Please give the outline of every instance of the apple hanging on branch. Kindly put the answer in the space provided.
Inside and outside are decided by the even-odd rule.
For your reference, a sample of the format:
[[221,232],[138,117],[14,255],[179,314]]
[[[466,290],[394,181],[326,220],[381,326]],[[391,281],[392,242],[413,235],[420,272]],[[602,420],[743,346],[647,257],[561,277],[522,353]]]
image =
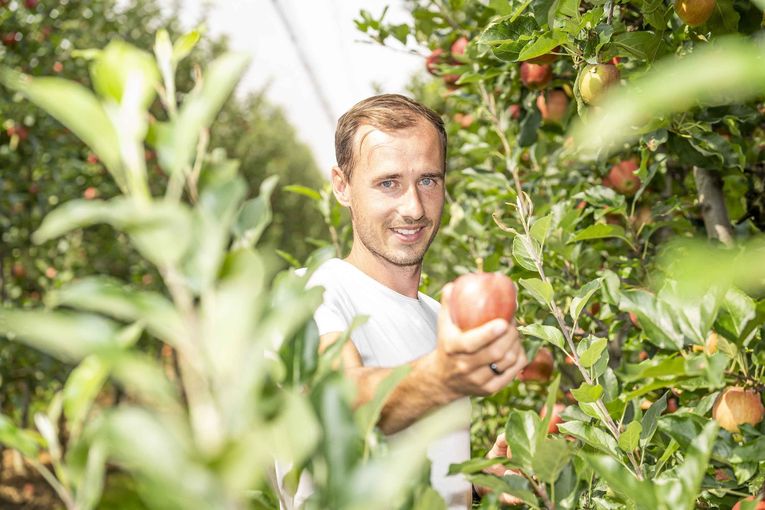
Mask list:
[[740,387],[728,387],[722,391],[714,403],[712,411],[712,416],[722,427],[730,432],[739,432],[739,425],[746,423],[754,426],[760,423],[765,416],[765,412],[759,392],[754,389],[747,389]]
[[462,330],[472,329],[498,317],[512,322],[517,306],[517,293],[513,281],[505,275],[500,273],[487,273],[479,272],[462,275],[455,280],[449,303],[451,319]]
[[520,75],[521,81],[525,87],[533,89],[540,89],[546,86],[552,78],[552,67],[548,64],[544,64],[540,65],[527,62],[523,62],[520,66]]
[[604,91],[619,81],[621,75],[615,65],[611,64],[588,65],[583,71],[579,79],[579,92],[582,99],[586,104],[592,104],[597,101]]
[[621,194],[627,196],[633,196],[641,186],[641,180],[635,173],[639,167],[637,161],[633,159],[629,159],[620,162],[612,166],[606,178],[603,179],[603,184]]
[[674,3],[674,9],[680,19],[688,26],[698,26],[704,24],[711,16],[716,6],[716,0],[676,0]]

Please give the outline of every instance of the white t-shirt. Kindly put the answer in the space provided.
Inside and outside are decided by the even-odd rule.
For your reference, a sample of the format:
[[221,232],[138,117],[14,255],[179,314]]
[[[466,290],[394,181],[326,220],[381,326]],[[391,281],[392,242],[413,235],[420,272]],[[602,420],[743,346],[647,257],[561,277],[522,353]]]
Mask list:
[[[394,367],[410,362],[423,356],[435,349],[437,321],[440,303],[421,292],[416,299],[402,295],[377,281],[349,263],[335,258],[323,263],[310,278],[308,286],[321,286],[325,288],[323,303],[314,314],[320,335],[345,331],[355,316],[364,315],[369,319],[351,333],[351,340],[359,352],[364,366],[377,367]],[[470,440],[469,429],[471,408],[469,398],[464,398],[449,404],[461,408],[465,417],[465,427],[448,435],[429,445],[428,456],[431,461],[431,484],[441,494],[450,510],[463,510],[469,507],[471,490],[470,484],[461,476],[447,476],[449,464],[462,462],[470,458]]]

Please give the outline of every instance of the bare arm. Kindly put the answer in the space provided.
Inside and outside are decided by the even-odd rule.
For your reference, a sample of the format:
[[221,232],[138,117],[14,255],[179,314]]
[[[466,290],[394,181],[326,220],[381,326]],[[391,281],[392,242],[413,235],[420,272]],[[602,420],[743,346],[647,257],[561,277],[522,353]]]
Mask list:
[[[385,434],[390,434],[402,430],[432,410],[464,396],[492,394],[507,385],[527,363],[515,326],[499,318],[472,330],[463,332],[451,322],[447,304],[452,286],[447,286],[443,293],[441,310],[438,320],[438,337],[436,350],[410,363],[412,369],[393,391],[384,405],[378,424]],[[378,386],[392,371],[388,368],[364,367],[358,351],[350,341],[342,351],[343,366],[347,376],[354,380],[358,389],[355,405],[359,406],[371,400]],[[321,349],[325,349],[340,337],[340,333],[329,333],[321,337]],[[497,364],[503,374],[497,376],[488,366],[492,362]]]

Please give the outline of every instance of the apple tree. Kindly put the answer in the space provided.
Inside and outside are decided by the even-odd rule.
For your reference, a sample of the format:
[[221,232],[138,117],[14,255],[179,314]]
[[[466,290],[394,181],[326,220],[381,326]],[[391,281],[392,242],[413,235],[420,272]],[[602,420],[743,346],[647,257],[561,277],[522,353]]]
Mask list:
[[[355,24],[374,41],[399,48],[408,44],[427,48],[422,69],[433,77],[413,81],[412,92],[444,115],[450,138],[447,205],[442,229],[425,262],[424,287],[432,293],[459,274],[479,270],[508,273],[519,286],[518,321],[531,363],[510,388],[475,403],[473,460],[455,468],[475,481],[513,495],[534,508],[728,508],[747,496],[761,496],[765,482],[765,425],[763,421],[765,292],[763,229],[765,52],[759,40],[763,15],[757,3],[724,0],[634,1],[407,1],[413,22],[396,25],[363,10]],[[505,431],[512,453],[504,478],[483,471],[495,460],[482,459],[497,433]],[[495,508],[497,500],[488,496],[480,507]]]

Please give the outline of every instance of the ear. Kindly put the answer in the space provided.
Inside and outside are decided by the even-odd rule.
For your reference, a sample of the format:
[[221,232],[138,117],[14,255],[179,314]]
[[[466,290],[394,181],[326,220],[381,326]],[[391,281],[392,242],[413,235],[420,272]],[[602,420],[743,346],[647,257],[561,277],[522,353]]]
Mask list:
[[340,204],[345,207],[350,207],[350,184],[342,170],[336,165],[332,167],[331,176],[333,193]]

